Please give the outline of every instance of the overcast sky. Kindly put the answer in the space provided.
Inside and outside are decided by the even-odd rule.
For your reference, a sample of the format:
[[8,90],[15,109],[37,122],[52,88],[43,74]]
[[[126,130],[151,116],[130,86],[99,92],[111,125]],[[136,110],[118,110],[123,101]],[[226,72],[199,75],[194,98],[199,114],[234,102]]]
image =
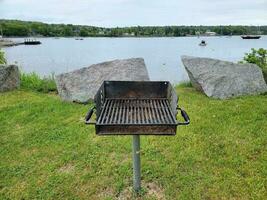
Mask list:
[[14,19],[36,21],[40,21],[50,23],[67,23],[89,25],[100,26],[105,27],[147,25],[229,25],[267,25],[267,0],[183,0],[185,1],[177,0],[44,0],[0,0],[0,19]]

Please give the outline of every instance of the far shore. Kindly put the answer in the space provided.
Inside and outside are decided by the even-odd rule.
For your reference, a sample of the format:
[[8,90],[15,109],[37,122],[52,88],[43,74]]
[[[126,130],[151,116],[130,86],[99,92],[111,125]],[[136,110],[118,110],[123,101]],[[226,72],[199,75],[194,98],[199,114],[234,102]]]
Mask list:
[[[78,36],[43,36],[40,35],[36,36],[7,36],[1,39],[0,38],[0,42],[4,40],[18,38],[24,39],[25,38],[174,38],[191,37],[239,37],[243,35],[194,35],[176,36],[158,36],[154,35],[150,36],[107,36],[103,35],[95,36],[84,36],[86,37]],[[259,35],[262,36],[267,36],[267,35]]]

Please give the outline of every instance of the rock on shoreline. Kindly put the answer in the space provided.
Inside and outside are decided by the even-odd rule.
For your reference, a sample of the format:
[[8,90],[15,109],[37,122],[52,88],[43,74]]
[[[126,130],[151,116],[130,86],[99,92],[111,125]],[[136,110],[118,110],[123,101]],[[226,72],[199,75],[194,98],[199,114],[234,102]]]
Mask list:
[[70,72],[57,75],[55,78],[57,86],[58,91],[61,98],[66,101],[85,103],[93,99],[97,91],[101,85],[104,80],[138,81],[145,81],[149,80],[149,78],[145,63],[143,58],[130,58],[132,59],[117,60],[96,64]]
[[204,58],[187,56],[182,56],[182,61],[188,74],[193,86],[197,89],[205,93],[209,97],[221,99],[225,99],[243,95],[254,95],[263,93],[267,91],[267,86],[264,80],[262,71],[257,65],[253,64],[239,64],[231,62],[208,58]]
[[20,75],[19,71],[18,66],[14,65],[0,65],[0,92],[3,92],[19,88],[20,84]]

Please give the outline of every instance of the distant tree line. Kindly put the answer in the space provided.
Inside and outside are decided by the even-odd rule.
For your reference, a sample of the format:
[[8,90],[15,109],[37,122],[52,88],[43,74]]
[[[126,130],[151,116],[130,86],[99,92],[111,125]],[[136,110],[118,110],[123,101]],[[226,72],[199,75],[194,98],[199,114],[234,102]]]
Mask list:
[[62,24],[48,24],[40,22],[36,22],[13,20],[0,20],[0,35],[1,31],[4,36],[19,36],[23,37],[28,36],[61,37],[81,36],[82,37],[130,37],[170,37],[202,35],[207,32],[214,32],[218,35],[232,35],[255,34],[260,34],[267,35],[267,26],[224,26],[157,26],[146,26],[124,27],[109,28],[89,26],[82,25]]

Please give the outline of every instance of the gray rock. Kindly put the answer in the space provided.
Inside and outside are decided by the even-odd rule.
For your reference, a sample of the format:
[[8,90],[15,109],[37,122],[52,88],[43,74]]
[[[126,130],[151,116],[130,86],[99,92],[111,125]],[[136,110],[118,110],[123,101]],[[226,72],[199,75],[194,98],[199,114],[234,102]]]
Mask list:
[[18,88],[19,88],[20,84],[20,74],[17,66],[15,65],[0,65],[0,92],[3,92],[11,90]]
[[142,81],[149,80],[148,74],[143,58],[133,58],[131,59],[119,60],[110,61],[92,65],[91,66],[70,72],[61,74],[55,77],[56,82],[58,91],[61,98],[66,101],[85,103],[93,99],[97,91],[101,85],[104,80],[109,80],[138,81]]
[[257,65],[251,64],[237,64],[232,62],[217,60],[218,59],[203,58],[186,56],[182,56],[182,61],[188,74],[193,86],[197,89],[205,93],[209,97],[224,99],[244,95],[253,95],[263,93],[267,91],[267,86],[264,80],[263,76],[262,71]]

